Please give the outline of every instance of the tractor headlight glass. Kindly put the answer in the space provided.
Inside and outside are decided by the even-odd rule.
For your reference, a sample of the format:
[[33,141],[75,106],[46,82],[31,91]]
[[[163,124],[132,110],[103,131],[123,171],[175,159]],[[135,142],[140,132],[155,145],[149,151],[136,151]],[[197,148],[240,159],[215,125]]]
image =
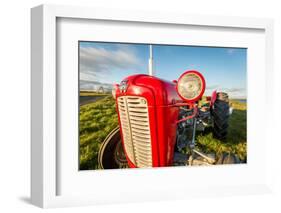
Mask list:
[[180,97],[187,101],[196,101],[201,98],[204,92],[205,88],[205,81],[203,77],[199,72],[195,71],[187,71],[180,77],[177,83],[177,90]]

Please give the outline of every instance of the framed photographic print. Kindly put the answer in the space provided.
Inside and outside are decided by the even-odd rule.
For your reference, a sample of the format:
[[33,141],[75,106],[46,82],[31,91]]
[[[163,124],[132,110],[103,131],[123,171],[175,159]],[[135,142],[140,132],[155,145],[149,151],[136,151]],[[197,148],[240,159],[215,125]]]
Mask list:
[[[209,165],[247,163],[246,133],[247,107],[246,84],[246,48],[210,47],[197,46],[145,44],[79,41],[79,70],[80,78],[79,97],[80,103],[79,124],[79,136],[80,170],[131,168],[153,168],[169,166],[182,166]],[[182,67],[190,68],[186,72]],[[178,82],[170,80],[179,78]],[[202,73],[197,71],[202,69]]]
[[[272,21],[267,19],[203,16],[198,16],[183,14],[163,14],[132,11],[105,10],[89,8],[44,5],[32,9],[32,163],[32,181],[31,196],[33,204],[44,207],[69,206],[134,201],[176,199],[185,197],[261,193],[270,192],[270,157],[265,150],[270,144],[268,137],[271,131],[267,124],[271,118],[265,116],[259,117],[274,100],[269,93],[271,87],[272,71]],[[266,125],[261,127],[260,122]]]

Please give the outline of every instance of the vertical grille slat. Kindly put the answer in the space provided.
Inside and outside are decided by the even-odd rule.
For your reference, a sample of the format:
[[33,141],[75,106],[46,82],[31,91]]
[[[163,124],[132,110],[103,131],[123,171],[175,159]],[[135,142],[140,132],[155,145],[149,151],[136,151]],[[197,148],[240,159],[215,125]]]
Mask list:
[[142,97],[126,96],[122,96],[117,99],[120,118],[121,125],[123,132],[124,147],[128,156],[132,163],[133,163],[138,167],[152,167],[152,157],[151,142],[149,121],[148,108],[146,99]]

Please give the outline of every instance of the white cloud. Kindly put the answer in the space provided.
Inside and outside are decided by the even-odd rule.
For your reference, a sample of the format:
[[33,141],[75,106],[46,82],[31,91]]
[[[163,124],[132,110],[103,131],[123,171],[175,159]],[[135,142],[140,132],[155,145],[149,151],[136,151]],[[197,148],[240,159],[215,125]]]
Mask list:
[[211,86],[206,86],[206,90],[214,90],[218,88],[220,86],[218,85],[209,85]]
[[140,63],[133,49],[127,47],[123,47],[117,46],[117,49],[108,49],[92,47],[80,47],[80,80],[96,81],[101,79],[112,72],[112,70],[121,69],[131,69],[135,67]]
[[246,98],[246,89],[244,88],[227,88],[223,90],[228,93],[230,98]]
[[246,98],[246,89],[244,88],[237,88],[239,87],[228,88],[221,87],[218,85],[211,85],[207,87],[206,86],[206,90],[205,95],[211,95],[214,90],[217,90],[217,92],[224,92],[228,93],[229,97],[232,98]]
[[231,55],[237,50],[233,48],[228,48],[227,51],[228,54]]

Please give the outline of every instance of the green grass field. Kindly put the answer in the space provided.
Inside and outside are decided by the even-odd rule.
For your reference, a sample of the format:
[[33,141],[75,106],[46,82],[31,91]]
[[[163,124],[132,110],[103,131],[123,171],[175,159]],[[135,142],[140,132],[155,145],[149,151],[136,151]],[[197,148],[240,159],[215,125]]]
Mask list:
[[208,153],[214,153],[218,155],[224,152],[236,154],[242,162],[246,162],[247,152],[247,104],[234,100],[230,100],[230,103],[234,110],[231,116],[230,115],[228,134],[226,141],[224,143],[214,138],[212,132],[208,130],[202,133],[197,136],[197,146],[202,150]]
[[115,107],[115,100],[110,96],[106,96],[106,97],[93,103],[85,104],[87,105],[80,106],[80,126],[79,130],[80,134],[80,169],[82,170],[97,169],[98,167],[97,156],[98,158],[98,152],[101,144],[105,138],[118,124],[118,119]]
[[[97,159],[99,148],[105,138],[118,124],[118,119],[115,107],[115,100],[110,96],[104,96],[106,97],[95,102],[80,106],[80,169],[85,170],[98,169],[98,164]],[[246,132],[246,119],[247,109],[246,103],[241,103],[234,100],[229,101],[234,109],[230,118],[229,127],[229,133],[226,142],[224,143],[214,138],[210,129],[202,133],[197,134],[196,140],[198,148],[208,153],[214,153],[219,154],[223,152],[238,154],[237,155],[240,159],[245,162],[247,154],[246,150],[247,146],[246,139],[247,139]]]

